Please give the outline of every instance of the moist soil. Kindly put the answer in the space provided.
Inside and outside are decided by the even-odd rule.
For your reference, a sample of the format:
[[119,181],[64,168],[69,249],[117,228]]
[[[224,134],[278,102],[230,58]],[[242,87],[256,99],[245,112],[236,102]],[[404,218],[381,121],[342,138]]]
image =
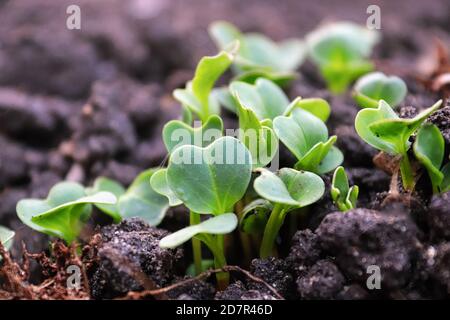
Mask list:
[[[41,0],[0,0],[0,191],[0,224],[16,230],[16,240],[10,256],[6,255],[0,273],[0,299],[27,299],[253,299],[444,299],[450,297],[450,193],[433,196],[427,192],[430,183],[423,172],[414,201],[388,197],[392,178],[384,164],[373,160],[378,153],[357,136],[353,122],[358,109],[349,95],[333,96],[326,89],[314,66],[306,61],[299,70],[301,75],[286,89],[289,97],[322,97],[328,100],[333,111],[327,124],[331,134],[338,135],[338,145],[345,155],[344,165],[352,183],[360,186],[359,207],[344,214],[336,210],[329,196],[330,176],[323,177],[328,187],[323,199],[284,224],[279,237],[277,258],[257,259],[257,248],[251,247],[250,255],[243,255],[238,233],[227,237],[229,264],[244,268],[231,271],[231,283],[224,291],[216,292],[213,273],[195,279],[185,275],[191,256],[190,245],[174,250],[159,249],[158,240],[188,223],[187,214],[183,208],[171,209],[161,225],[155,228],[138,219],[126,220],[115,226],[101,214],[94,213],[83,239],[84,248],[68,248],[59,242],[52,242],[53,251],[48,250],[51,239],[22,225],[15,215],[16,201],[26,197],[45,197],[53,184],[64,179],[90,184],[97,176],[104,175],[128,185],[142,169],[163,165],[167,158],[161,135],[162,125],[180,115],[180,107],[171,96],[171,91],[191,79],[196,63],[202,56],[215,53],[215,48],[206,31],[209,23],[220,18],[231,21],[245,31],[262,32],[277,40],[303,36],[324,21],[348,19],[361,23],[367,21],[366,7],[374,1],[339,1],[323,0],[305,3],[294,0],[251,0],[247,1],[121,0],[77,1],[82,11],[82,30],[66,30],[65,25],[67,1]],[[447,0],[415,1],[387,1],[377,1],[382,13],[382,41],[376,48],[374,56],[378,70],[401,76],[407,82],[409,93],[398,114],[408,118],[449,94],[449,85],[437,82],[436,77],[450,66],[448,54],[443,48],[450,43],[450,4]],[[81,265],[87,278],[80,291],[69,291],[62,285],[68,276],[63,269],[70,264]],[[446,143],[446,154],[450,154],[450,105],[433,114],[427,121],[439,126]],[[368,267],[379,266],[382,275],[380,289],[367,289]],[[293,165],[293,158],[282,148],[281,166]],[[224,112],[226,127],[236,126],[235,116]]]

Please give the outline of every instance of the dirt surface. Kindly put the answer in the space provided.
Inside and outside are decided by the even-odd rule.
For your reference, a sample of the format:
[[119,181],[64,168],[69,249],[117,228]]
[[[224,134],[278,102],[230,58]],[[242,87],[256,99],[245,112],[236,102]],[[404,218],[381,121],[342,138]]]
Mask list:
[[[450,2],[446,0],[416,1],[363,1],[231,0],[227,1],[209,0],[129,0],[77,0],[82,12],[82,30],[66,29],[66,7],[74,1],[34,0],[0,0],[0,224],[15,229],[17,236],[11,255],[19,261],[22,257],[22,240],[30,253],[48,252],[49,238],[22,225],[15,214],[15,204],[23,197],[45,197],[51,186],[64,179],[90,184],[98,175],[104,175],[128,185],[142,169],[162,165],[166,159],[166,152],[160,135],[164,123],[179,116],[180,108],[171,96],[171,91],[192,78],[194,66],[202,56],[215,53],[216,49],[206,30],[211,21],[223,19],[236,23],[242,30],[262,32],[277,40],[303,36],[324,21],[348,19],[365,24],[368,4],[379,4],[382,15],[382,40],[375,50],[374,58],[378,70],[401,76],[407,82],[409,93],[398,114],[408,118],[443,97],[444,90],[431,90],[424,79],[437,70],[436,39],[448,45],[450,41]],[[300,68],[300,76],[286,90],[290,97],[322,97],[331,104],[332,113],[327,125],[331,134],[339,135],[337,144],[345,156],[344,164],[351,182],[360,186],[359,208],[345,214],[337,212],[329,196],[330,176],[324,177],[327,187],[324,198],[302,213],[292,228],[284,225],[279,242],[279,257],[266,260],[255,259],[247,266],[250,272],[272,287],[286,299],[422,299],[450,297],[450,193],[432,197],[425,193],[419,195],[421,205],[410,208],[401,204],[383,205],[391,181],[389,175],[376,167],[372,161],[377,152],[358,138],[353,126],[354,118],[358,110],[349,94],[334,97],[327,91],[314,66],[307,61]],[[73,296],[58,291],[61,297],[102,299],[122,297],[130,291],[159,288],[184,281],[187,264],[181,260],[181,251],[162,250],[156,244],[160,238],[186,224],[187,216],[185,209],[172,209],[159,228],[153,228],[138,220],[130,220],[114,226],[100,214],[94,214],[89,225],[108,225],[90,236],[86,259],[91,260],[88,270],[90,289]],[[223,292],[215,292],[213,276],[167,291],[167,299],[276,299],[275,295],[263,284],[233,273],[231,285]],[[450,152],[450,105],[433,114],[428,120],[439,127],[446,141],[446,157]],[[367,290],[367,268],[370,264],[380,266],[382,273],[381,290]],[[30,261],[28,283],[40,283],[51,275],[43,273],[49,266]],[[292,164],[294,159],[282,148],[281,164]],[[229,262],[241,262],[240,252],[229,250]],[[237,121],[227,112],[223,119],[230,127]],[[183,256],[190,261],[190,246],[186,245]],[[425,174],[420,186],[428,184]],[[237,245],[236,237],[227,240]]]

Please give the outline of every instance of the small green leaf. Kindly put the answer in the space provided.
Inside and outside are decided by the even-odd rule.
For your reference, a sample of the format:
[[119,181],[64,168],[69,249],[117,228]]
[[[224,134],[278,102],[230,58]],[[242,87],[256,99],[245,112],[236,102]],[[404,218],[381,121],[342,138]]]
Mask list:
[[340,211],[347,211],[356,207],[356,203],[358,198],[359,190],[358,186],[349,187],[348,179],[346,174],[344,168],[340,166],[335,171],[333,175],[332,184],[330,191],[333,201]]
[[367,108],[377,108],[380,100],[386,101],[390,106],[395,107],[403,101],[407,93],[407,88],[405,83],[401,78],[394,76],[387,76],[380,72],[373,72],[362,77],[355,83],[353,97],[360,107]]
[[356,185],[350,188],[348,195],[346,199],[347,207],[352,208],[356,208],[356,206],[359,194],[359,187]]
[[227,87],[219,87],[221,88],[216,88],[213,90],[213,94],[220,105],[224,107],[229,111],[233,113],[237,113],[237,103]]
[[260,196],[272,202],[286,205],[291,209],[304,207],[315,202],[321,198],[324,192],[325,188],[323,180],[317,175],[311,172],[303,171],[298,171],[288,168],[282,168],[277,175],[265,169],[260,169],[261,174],[254,182],[254,189]]
[[120,213],[123,218],[140,217],[154,227],[159,224],[163,218],[169,206],[169,202],[166,196],[164,196],[158,193],[151,187],[150,182],[151,177],[158,169],[149,169],[139,174],[123,195],[119,199],[117,205]]
[[[8,250],[10,249],[12,245],[12,241],[15,235],[15,232],[5,227],[1,226],[0,227],[0,243]],[[0,260],[1,262],[1,258],[0,256]]]
[[438,189],[444,178],[443,174],[440,170],[443,161],[445,149],[445,141],[440,131],[437,126],[430,124],[426,124],[421,127],[417,134],[415,142],[413,146],[413,150],[416,157],[422,165],[426,168],[433,186],[434,193],[438,193]]
[[157,192],[167,197],[169,201],[169,206],[174,206],[181,205],[183,201],[179,200],[173,191],[170,188],[167,181],[167,169],[161,169],[157,171],[151,176],[150,182],[153,189]]
[[197,66],[192,82],[188,83],[185,89],[176,89],[173,94],[176,99],[193,112],[197,114],[200,119],[204,121],[212,114],[218,113],[218,104],[214,100],[213,96],[210,94],[213,88],[215,83],[218,79],[228,68],[231,64],[239,45],[236,43],[226,51],[222,51],[215,56],[207,56],[202,58]]
[[298,74],[294,72],[280,72],[270,71],[266,69],[262,68],[255,68],[250,70],[242,72],[233,78],[233,81],[238,81],[245,82],[250,84],[254,84],[258,78],[264,78],[273,82],[281,87],[286,87],[294,79],[298,78]]
[[343,156],[339,149],[332,147],[336,140],[335,136],[328,138],[328,130],[325,124],[318,118],[309,112],[299,108],[294,108],[289,116],[280,116],[275,119],[273,123],[274,129],[278,137],[291,152],[296,156],[299,161],[296,165],[297,169],[313,171],[317,173],[324,173],[332,170],[343,161]]
[[257,199],[252,202],[245,207],[242,212],[239,224],[241,231],[250,234],[262,234],[269,218],[271,212],[274,206],[268,201],[264,199]]
[[450,191],[450,162],[448,162],[442,169],[441,171],[443,175],[443,179],[440,186],[440,192],[442,193]]
[[275,156],[278,150],[278,140],[272,128],[261,124],[255,113],[249,108],[247,108],[243,105],[239,96],[236,97],[239,121],[239,140],[245,145],[252,155],[252,160],[253,168],[263,167],[269,163]]
[[24,224],[38,231],[61,238],[69,243],[75,240],[81,230],[84,221],[90,215],[91,209],[90,204],[115,204],[117,200],[115,196],[109,192],[100,192],[86,197],[84,187],[75,182],[62,182],[55,185],[49,192],[47,199],[43,200],[37,199],[26,199],[19,201],[16,208],[18,216]]
[[[118,182],[108,178],[104,177],[100,177],[95,180],[92,188],[86,188],[86,195],[92,195],[104,191],[109,192],[115,195],[118,200],[125,192],[124,187]],[[116,223],[120,222],[123,219],[116,205],[95,204],[96,207],[113,218],[113,221]]]
[[232,232],[236,228],[238,221],[236,215],[233,213],[225,213],[211,218],[198,224],[194,225],[184,228],[161,239],[159,245],[163,248],[174,248],[182,244],[198,234],[226,234]]
[[300,108],[307,111],[311,113],[324,122],[328,120],[331,112],[331,108],[326,100],[319,98],[313,98],[303,99],[299,97],[294,100],[290,104],[285,111],[283,115],[288,117],[294,108]]
[[440,107],[442,100],[440,100],[428,109],[424,110],[412,119],[396,118],[390,118],[378,120],[372,123],[368,126],[373,135],[385,143],[389,144],[393,147],[392,151],[396,154],[404,154],[408,150],[410,145],[409,138],[422,124],[425,119],[432,113]]
[[244,194],[250,181],[252,165],[250,153],[240,141],[231,137],[221,137],[205,148],[190,145],[183,146],[174,150],[170,158],[167,174],[168,184],[176,195],[188,208],[197,213],[214,214],[226,213]]
[[195,128],[192,127],[179,120],[173,120],[168,122],[163,129],[163,141],[169,153],[178,147],[184,145],[196,145],[202,147],[206,146],[216,139],[222,136],[223,130],[223,123],[221,118],[216,115],[211,115],[201,127]]

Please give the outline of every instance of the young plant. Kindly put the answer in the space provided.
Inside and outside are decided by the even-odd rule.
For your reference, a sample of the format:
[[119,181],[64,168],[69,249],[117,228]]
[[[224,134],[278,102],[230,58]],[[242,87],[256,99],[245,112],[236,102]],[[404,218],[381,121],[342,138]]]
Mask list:
[[99,192],[92,195],[86,195],[84,187],[77,183],[73,182],[61,182],[52,187],[46,199],[24,199],[18,202],[16,209],[20,220],[31,228],[40,232],[53,236],[59,237],[69,243],[73,242],[79,235],[84,224],[90,216],[92,209],[91,204],[108,205],[114,205],[117,200],[113,193],[107,192]]
[[400,118],[394,111],[385,101],[381,100],[377,109],[367,108],[359,111],[355,120],[355,127],[359,136],[366,142],[377,149],[392,155],[401,157],[399,166],[401,174],[404,189],[411,192],[415,183],[414,174],[407,154],[411,144],[409,140],[412,135],[417,131],[428,116],[440,107],[442,100],[440,100],[431,107],[421,112],[415,117],[411,119]]
[[[216,269],[226,265],[226,261],[224,251],[223,234],[233,231],[237,225],[237,219],[232,212],[234,204],[244,196],[250,180],[252,167],[251,154],[239,140],[231,137],[223,137],[216,140],[208,146],[204,148],[192,145],[184,145],[173,150],[166,173],[166,179],[168,186],[175,196],[187,207],[191,210],[191,226],[180,230],[161,240],[160,245],[164,247],[171,248],[178,246],[193,237],[203,242],[213,254]],[[218,273],[217,278],[219,287],[224,288],[228,283],[228,273]],[[215,216],[201,223],[200,214],[207,214]],[[201,266],[201,260],[195,263]]]
[[109,192],[115,195],[117,199],[117,203],[110,205],[96,203],[95,206],[102,211],[112,217],[115,223],[120,222],[123,218],[139,217],[151,225],[156,226],[162,221],[169,207],[169,200],[164,196],[154,190],[151,186],[149,182],[151,178],[157,171],[157,169],[148,169],[139,174],[126,190],[119,182],[105,177],[100,177],[96,179],[92,188],[87,188],[86,191],[89,194],[95,194],[99,192]]
[[363,108],[377,108],[380,100],[386,101],[390,106],[395,107],[399,105],[404,99],[407,93],[407,88],[405,82],[400,78],[396,76],[387,76],[380,72],[372,72],[358,79],[354,87],[353,93],[353,97],[359,106]]
[[[14,236],[15,236],[15,232],[5,227],[1,226],[0,227],[0,242],[4,247],[7,251],[8,250],[11,248]],[[0,263],[2,259],[2,258],[0,255]]]
[[297,157],[298,161],[295,166],[295,169],[309,171],[319,174],[323,174],[331,171],[343,162],[343,153],[333,145],[337,141],[337,136],[328,137],[328,130],[325,124],[318,118],[309,112],[299,108],[295,108],[289,116],[279,116],[274,119],[273,126],[278,137],[291,152]]
[[357,201],[359,192],[359,187],[356,185],[350,188],[347,176],[343,167],[339,166],[335,171],[333,175],[331,188],[330,191],[333,201],[340,211],[344,212],[352,209],[356,208]]
[[235,54],[238,49],[238,43],[233,43],[227,50],[221,51],[217,56],[207,56],[202,58],[197,66],[193,80],[188,82],[185,89],[176,89],[173,93],[174,98],[180,102],[184,108],[184,112],[188,114],[185,117],[190,125],[190,120],[192,120],[192,113],[194,113],[198,118],[204,122],[206,122],[210,115],[217,114],[219,113],[219,105],[214,95],[211,94],[213,87],[220,76],[228,69],[232,62]]
[[441,132],[440,131],[437,126],[430,124],[424,124],[419,130],[416,136],[416,139],[413,146],[413,150],[416,158],[427,171],[432,185],[433,193],[450,191],[450,162],[441,168],[443,162],[445,150],[445,142]]
[[265,169],[260,169],[261,175],[254,180],[254,190],[263,198],[273,203],[273,208],[264,230],[263,238],[260,250],[260,258],[266,258],[272,255],[275,240],[287,214],[293,210],[307,206],[315,202],[321,198],[325,189],[324,183],[319,176],[311,172],[303,171],[299,171],[289,168],[283,168],[277,174]]
[[263,35],[254,33],[243,34],[233,25],[227,22],[222,21],[218,21],[211,24],[209,31],[210,35],[215,42],[218,48],[222,50],[228,46],[233,41],[239,41],[240,47],[236,58],[234,62],[234,70],[239,80],[252,83],[259,77],[263,77],[276,82],[282,85],[296,77],[295,71],[303,61],[306,53],[305,47],[302,41],[295,39],[286,40],[277,44]]
[[350,83],[364,74],[373,70],[375,65],[368,58],[372,51],[373,46],[377,43],[379,37],[376,31],[348,22],[339,22],[337,23],[327,24],[307,35],[307,43],[311,59],[318,67],[328,86],[329,90],[335,93],[341,93],[346,90]]
[[235,100],[228,99],[228,109],[233,109],[237,113],[237,106],[236,97],[238,97],[242,105],[252,110],[260,121],[273,120],[278,116],[284,115],[287,116],[293,110],[297,108],[303,109],[313,114],[325,122],[328,118],[331,110],[329,105],[325,100],[318,98],[303,99],[299,97],[291,102],[282,90],[273,82],[264,78],[258,78],[253,85],[240,81],[234,81],[230,84],[229,89],[230,93]]

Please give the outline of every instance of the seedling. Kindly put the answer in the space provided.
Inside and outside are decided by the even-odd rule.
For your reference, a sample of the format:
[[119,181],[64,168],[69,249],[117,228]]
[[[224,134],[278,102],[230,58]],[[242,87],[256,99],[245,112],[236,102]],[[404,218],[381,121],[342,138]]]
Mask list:
[[445,147],[444,139],[439,129],[435,125],[429,124],[425,124],[420,129],[417,134],[413,147],[415,156],[427,171],[431,181],[433,190],[433,193],[444,192],[450,190],[450,163],[448,163],[441,169],[444,157]]
[[[11,248],[14,236],[15,236],[15,232],[5,227],[1,226],[0,227],[0,242],[4,247],[7,251],[8,250]],[[0,255],[0,263],[2,259],[2,258]]]
[[354,86],[353,97],[359,106],[363,108],[377,108],[380,100],[386,101],[390,106],[395,107],[399,105],[404,99],[407,93],[407,89],[406,85],[402,79],[396,76],[387,76],[380,72],[374,72],[363,76],[359,79]]
[[151,178],[158,169],[149,169],[139,174],[126,190],[120,183],[105,177],[100,177],[95,180],[93,187],[87,189],[87,194],[92,194],[103,191],[109,192],[115,195],[118,200],[116,204],[112,205],[95,204],[100,210],[111,216],[116,223],[125,218],[135,217],[139,217],[148,223],[153,226],[158,225],[164,217],[169,207],[169,200],[164,196],[154,190],[151,186],[149,182]]
[[86,195],[84,187],[77,183],[71,182],[61,182],[52,187],[46,199],[26,199],[19,201],[16,208],[18,216],[22,222],[37,231],[64,239],[68,243],[73,242],[78,236],[82,229],[84,223],[89,217],[92,210],[91,204],[110,205],[114,205],[117,200],[113,193],[107,192],[99,192],[89,196]]
[[321,198],[325,189],[324,183],[320,177],[312,172],[300,171],[288,168],[283,168],[277,174],[265,169],[260,169],[261,175],[254,180],[254,189],[263,198],[273,203],[273,209],[265,227],[260,252],[261,259],[271,256],[276,238],[287,214],[293,210],[307,206],[315,202]]
[[343,153],[333,145],[337,141],[337,136],[328,137],[328,130],[325,124],[318,118],[309,112],[299,108],[295,108],[289,116],[280,116],[274,119],[273,126],[278,137],[291,152],[297,157],[298,161],[294,168],[298,170],[304,170],[314,172],[319,174],[323,174],[331,171],[343,162]]
[[[216,268],[222,268],[226,263],[224,252],[223,234],[233,231],[237,225],[237,218],[231,212],[235,203],[243,197],[250,181],[252,166],[250,153],[240,141],[231,137],[223,137],[216,140],[208,146],[204,148],[192,145],[186,145],[176,148],[171,154],[166,174],[166,180],[170,189],[183,204],[191,210],[191,225],[161,240],[161,246],[174,248],[193,237],[203,242],[213,254]],[[225,287],[228,282],[228,274],[217,274],[219,287]],[[215,217],[200,223],[200,214],[210,214]],[[195,262],[201,269],[201,260]]]
[[318,29],[310,33],[307,37],[307,43],[310,56],[319,69],[328,86],[329,90],[335,93],[341,93],[346,90],[350,83],[364,74],[373,70],[375,65],[368,58],[371,53],[373,47],[378,41],[379,37],[377,32],[349,22],[340,22],[325,25]]
[[331,188],[330,191],[333,201],[340,211],[344,212],[356,208],[357,201],[359,192],[359,187],[355,185],[350,188],[347,176],[343,167],[339,166],[335,171],[333,175]]
[[[318,98],[302,99],[299,97],[291,102],[282,90],[273,82],[263,78],[259,78],[253,85],[240,81],[235,81],[230,84],[229,89],[233,97],[239,97],[242,105],[252,110],[260,121],[268,120],[272,120],[279,116],[283,115],[288,116],[295,108],[300,108],[310,112],[325,122],[328,118],[330,114],[330,106],[325,100]],[[229,98],[227,102],[223,98],[220,100],[228,104],[228,109],[233,109],[237,114],[237,103]]]
[[227,22],[221,21],[212,23],[208,31],[218,47],[221,51],[228,46],[232,41],[239,41],[240,45],[239,51],[234,63],[234,70],[238,75],[237,79],[247,82],[252,83],[259,77],[263,77],[274,81],[281,85],[293,79],[296,75],[294,71],[298,68],[303,61],[306,53],[305,47],[302,41],[295,39],[286,40],[277,44],[263,35],[254,33],[243,34],[233,25]]
[[270,201],[263,199],[256,199],[250,203],[243,209],[239,223],[240,230],[246,233],[251,234],[262,234],[269,218],[270,214],[273,209],[273,205]]
[[207,56],[201,59],[196,69],[194,77],[192,81],[188,82],[185,89],[176,89],[173,93],[175,99],[176,99],[183,105],[185,113],[185,118],[189,122],[192,118],[192,113],[194,113],[198,118],[204,122],[206,122],[210,115],[219,113],[219,104],[211,92],[218,78],[228,69],[232,62],[235,54],[238,49],[238,43],[232,43],[227,50],[221,51],[217,56]]
[[414,176],[407,153],[411,144],[409,140],[412,135],[417,131],[428,116],[440,107],[442,100],[440,100],[431,107],[421,112],[415,117],[411,119],[401,119],[385,101],[381,100],[377,109],[368,108],[359,111],[355,120],[355,127],[358,134],[363,140],[377,149],[388,153],[392,155],[401,157],[400,164],[400,170],[404,189],[411,192],[415,183]]

